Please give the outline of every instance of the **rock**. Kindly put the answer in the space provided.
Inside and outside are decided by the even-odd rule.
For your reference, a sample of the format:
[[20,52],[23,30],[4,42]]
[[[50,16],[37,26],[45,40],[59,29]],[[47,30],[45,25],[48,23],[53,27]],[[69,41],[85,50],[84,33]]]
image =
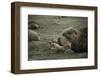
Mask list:
[[28,32],[28,41],[39,41],[40,39],[40,37],[38,33],[34,31],[29,29]]
[[40,27],[36,22],[32,21],[30,22],[28,22],[28,29],[33,29],[34,30],[39,28]]
[[51,53],[64,53],[65,50],[64,47],[59,45],[60,44],[55,43],[51,43]]

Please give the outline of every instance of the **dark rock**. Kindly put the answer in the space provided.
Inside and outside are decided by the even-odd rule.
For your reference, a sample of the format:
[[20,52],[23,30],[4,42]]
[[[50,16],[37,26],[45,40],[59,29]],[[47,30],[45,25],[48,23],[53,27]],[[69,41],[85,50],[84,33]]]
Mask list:
[[28,22],[28,29],[33,29],[34,30],[39,28],[40,27],[36,22],[32,21],[30,22]]

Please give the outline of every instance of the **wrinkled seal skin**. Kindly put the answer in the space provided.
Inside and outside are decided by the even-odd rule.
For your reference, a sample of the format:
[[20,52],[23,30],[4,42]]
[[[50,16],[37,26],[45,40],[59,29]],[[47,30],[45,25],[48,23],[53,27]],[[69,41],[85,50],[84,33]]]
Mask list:
[[87,30],[88,32],[87,28],[84,28],[80,30],[81,32],[80,36],[79,37],[74,39],[72,42],[71,49],[75,52],[81,53],[82,52],[87,52],[88,50],[88,34]]
[[80,33],[80,31],[72,27],[68,27],[70,28],[67,28],[63,31],[62,35],[68,40],[71,42],[74,40],[72,39],[79,37]]
[[[88,40],[87,42],[88,38],[88,32],[86,31],[88,31],[87,27],[82,28],[80,29],[76,29],[72,27],[68,27],[70,28],[66,28],[63,32],[62,35],[66,38],[67,42],[66,40],[66,45],[68,45],[68,41],[69,41],[71,45],[70,49],[74,51],[75,52],[81,53],[82,52],[87,52],[88,48],[87,43],[88,45]],[[61,45],[61,40],[60,43]]]

